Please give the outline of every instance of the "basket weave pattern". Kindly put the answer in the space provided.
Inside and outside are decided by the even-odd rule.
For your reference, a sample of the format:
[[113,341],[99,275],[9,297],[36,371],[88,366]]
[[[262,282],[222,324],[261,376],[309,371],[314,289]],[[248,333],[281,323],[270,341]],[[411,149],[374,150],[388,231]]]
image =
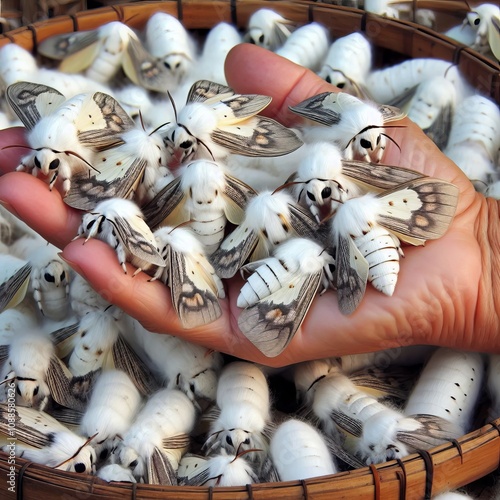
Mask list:
[[[460,487],[478,479],[498,468],[500,464],[500,418],[452,443],[444,444],[429,451],[411,455],[403,459],[324,477],[300,481],[260,484],[232,488],[172,487],[123,483],[109,484],[94,476],[58,471],[17,458],[15,466],[16,478],[16,496],[8,491],[7,474],[10,468],[6,454],[0,453],[0,498],[89,500],[106,499],[174,499],[183,498],[200,499],[214,498],[231,500],[248,498],[261,499],[292,498],[357,499],[427,498],[441,492]],[[178,17],[188,29],[208,29],[222,21],[231,22],[241,28],[245,27],[250,16],[255,10],[264,7],[273,9],[287,18],[300,24],[317,21],[329,28],[333,37],[337,38],[356,31],[364,33],[374,46],[394,57],[394,50],[405,58],[435,57],[457,64],[463,75],[482,93],[500,103],[500,67],[492,61],[442,35],[414,23],[384,18],[359,10],[322,3],[304,1],[202,0],[169,0],[161,2],[148,1],[114,5],[98,9],[72,13],[23,26],[0,36],[0,46],[13,42],[36,53],[38,43],[53,35],[75,31],[89,30],[112,21],[121,21],[136,29],[142,29],[153,12],[161,11]],[[436,9],[448,14],[463,9],[463,2],[447,1],[418,1],[418,7]]]

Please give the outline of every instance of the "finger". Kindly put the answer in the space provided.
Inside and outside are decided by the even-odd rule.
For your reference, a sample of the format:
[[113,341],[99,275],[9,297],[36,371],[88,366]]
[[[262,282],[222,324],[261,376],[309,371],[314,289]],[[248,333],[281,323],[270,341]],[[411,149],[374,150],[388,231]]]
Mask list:
[[55,190],[50,191],[47,184],[31,175],[20,172],[10,172],[0,177],[0,202],[12,213],[25,222],[43,237],[61,249],[76,236],[81,220],[81,212],[71,208],[64,203],[59,192]]
[[[25,136],[26,130],[24,127],[14,127],[6,129],[0,131],[0,173],[6,173],[12,171],[19,165],[21,157],[25,154],[26,150],[21,146],[26,146],[27,144]],[[4,148],[7,146],[13,146],[18,145],[22,147],[12,147]]]
[[240,44],[233,48],[226,57],[225,70],[228,84],[238,92],[250,94],[256,93],[271,96],[273,100],[263,113],[274,118],[284,125],[288,126],[301,121],[300,117],[289,110],[289,106],[295,105],[307,98],[323,92],[339,92],[338,88],[326,82],[311,71],[265,49],[251,44]]

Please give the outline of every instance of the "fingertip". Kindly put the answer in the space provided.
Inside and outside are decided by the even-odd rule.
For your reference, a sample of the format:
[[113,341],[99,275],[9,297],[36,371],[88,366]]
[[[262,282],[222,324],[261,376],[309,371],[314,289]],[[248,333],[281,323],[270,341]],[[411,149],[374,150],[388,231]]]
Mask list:
[[27,145],[26,138],[26,129],[23,127],[14,127],[0,130],[0,172],[5,173],[12,171],[19,165],[21,156],[25,153],[25,149],[22,147]]

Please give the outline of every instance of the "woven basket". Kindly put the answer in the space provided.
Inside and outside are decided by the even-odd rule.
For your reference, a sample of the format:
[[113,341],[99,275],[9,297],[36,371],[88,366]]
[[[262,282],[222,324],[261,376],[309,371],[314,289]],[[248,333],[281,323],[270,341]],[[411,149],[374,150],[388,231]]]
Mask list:
[[[500,418],[452,443],[444,444],[429,451],[411,455],[402,460],[389,462],[348,472],[301,481],[260,484],[232,488],[170,487],[123,483],[107,483],[94,476],[59,471],[17,458],[15,465],[15,494],[9,492],[8,473],[11,467],[6,454],[0,452],[0,498],[89,500],[140,499],[203,499],[212,498],[232,500],[245,498],[266,499],[286,498],[365,499],[429,498],[433,495],[468,484],[497,469],[500,464]],[[160,2],[138,2],[111,6],[58,17],[27,25],[0,36],[0,46],[14,42],[35,53],[39,42],[52,35],[74,31],[93,29],[110,21],[121,21],[137,29],[143,28],[148,18],[156,11],[162,11],[178,17],[188,29],[208,29],[221,21],[231,22],[243,29],[253,11],[263,7],[272,8],[287,18],[298,23],[317,21],[329,28],[333,39],[355,32],[363,32],[375,47],[375,60],[380,63],[419,57],[435,57],[455,63],[469,82],[481,92],[500,103],[500,66],[494,62],[442,35],[411,22],[382,18],[363,11],[329,4],[303,1],[243,0],[172,0]],[[433,9],[438,12],[438,29],[443,29],[459,22],[466,10],[464,1],[422,1],[414,2],[414,6]]]

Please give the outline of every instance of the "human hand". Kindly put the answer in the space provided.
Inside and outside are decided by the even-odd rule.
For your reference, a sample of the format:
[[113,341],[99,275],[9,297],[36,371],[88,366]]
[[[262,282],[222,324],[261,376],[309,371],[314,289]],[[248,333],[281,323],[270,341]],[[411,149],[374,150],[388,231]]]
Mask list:
[[[213,323],[193,330],[183,330],[171,303],[169,290],[161,282],[150,282],[147,274],[124,274],[112,248],[100,241],[90,240],[84,245],[82,239],[71,242],[81,221],[81,213],[67,206],[57,191],[50,192],[46,184],[26,173],[9,173],[0,178],[0,200],[48,240],[64,249],[62,257],[104,297],[141,322],[148,330],[173,334],[216,350],[269,365],[280,366],[301,361],[416,344],[431,344],[481,351],[499,351],[498,318],[495,307],[492,261],[488,259],[491,242],[487,240],[488,210],[498,210],[496,203],[475,192],[472,185],[460,169],[444,156],[416,125],[405,119],[398,123],[406,128],[388,129],[388,134],[399,144],[401,151],[394,147],[387,148],[384,163],[404,166],[453,183],[461,190],[455,219],[446,234],[438,240],[428,242],[425,247],[405,247],[405,256],[394,295],[390,298],[369,287],[357,311],[349,317],[339,313],[334,290],[315,298],[303,324],[285,351],[276,358],[266,358],[238,331],[237,320],[240,310],[235,304],[242,282],[238,277],[227,282],[228,298],[221,301],[223,316]],[[312,73],[277,56],[251,45],[241,45],[232,50],[225,63],[229,85],[239,93],[258,93],[273,96],[273,101],[264,113],[287,125],[293,125],[301,120],[287,108],[315,94],[336,89]],[[6,173],[17,165],[20,150],[1,150],[0,167]],[[19,129],[1,132],[1,144],[20,143]],[[498,230],[498,216],[492,226]]]

